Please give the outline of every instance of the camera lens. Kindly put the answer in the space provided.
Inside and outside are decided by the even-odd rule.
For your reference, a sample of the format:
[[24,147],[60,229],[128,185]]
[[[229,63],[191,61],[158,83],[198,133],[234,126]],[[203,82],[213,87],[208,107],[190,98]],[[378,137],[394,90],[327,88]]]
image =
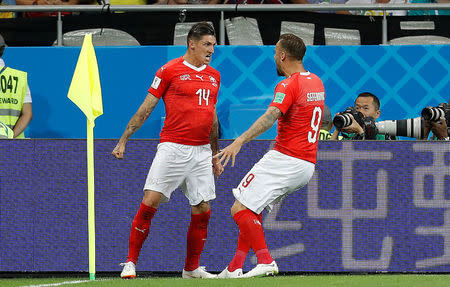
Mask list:
[[423,109],[421,114],[424,119],[430,121],[438,121],[440,118],[445,116],[445,113],[443,109],[438,107],[427,107]]
[[343,129],[341,128],[346,127],[352,124],[352,120],[349,115],[350,114],[345,113],[343,114],[338,115],[333,119],[333,123],[337,129]]
[[432,117],[432,112],[431,108],[427,107],[423,109],[421,114],[424,119],[428,121],[430,121]]

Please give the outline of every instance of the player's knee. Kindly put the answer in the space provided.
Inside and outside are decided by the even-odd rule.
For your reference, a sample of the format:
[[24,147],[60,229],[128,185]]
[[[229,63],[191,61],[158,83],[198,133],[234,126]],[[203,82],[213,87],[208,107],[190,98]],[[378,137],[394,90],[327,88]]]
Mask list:
[[148,206],[150,206],[157,209],[161,201],[161,193],[156,192],[147,190],[146,189],[142,203]]
[[210,210],[210,206],[209,202],[204,202],[204,201],[197,205],[193,206],[192,207],[192,213],[194,214],[198,214],[208,212]]
[[141,202],[147,206],[153,207],[154,208],[158,208],[159,204],[159,202],[152,199],[149,199],[145,200],[145,199]]
[[233,217],[234,216],[236,212],[234,208],[234,204],[230,209],[231,216]]
[[235,214],[240,211],[247,209],[243,204],[236,200],[230,210],[232,218]]

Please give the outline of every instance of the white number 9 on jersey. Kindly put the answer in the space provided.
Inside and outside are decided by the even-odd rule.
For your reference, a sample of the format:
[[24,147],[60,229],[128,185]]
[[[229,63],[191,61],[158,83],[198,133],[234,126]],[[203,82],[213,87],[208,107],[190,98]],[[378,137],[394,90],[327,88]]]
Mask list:
[[315,107],[313,111],[313,114],[311,120],[311,127],[312,131],[309,131],[308,134],[308,142],[310,143],[314,143],[318,140],[317,139],[319,133],[319,129],[322,118],[322,109],[319,107]]

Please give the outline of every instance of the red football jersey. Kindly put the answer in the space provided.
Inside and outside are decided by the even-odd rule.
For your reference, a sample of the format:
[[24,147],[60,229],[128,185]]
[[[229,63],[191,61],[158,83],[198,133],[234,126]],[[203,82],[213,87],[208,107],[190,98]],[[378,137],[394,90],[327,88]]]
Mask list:
[[148,92],[158,98],[162,97],[165,107],[166,116],[160,136],[160,142],[171,142],[188,145],[204,145],[210,142],[210,134],[220,83],[220,73],[208,65],[200,67],[196,67],[190,64],[181,57],[172,60],[158,70],[151,86]]
[[279,108],[283,114],[278,121],[278,132],[274,149],[285,154],[311,162],[316,164],[317,145],[322,118],[325,97],[325,93],[323,84],[319,77],[309,72],[295,73],[288,78],[282,81],[276,86],[274,98],[270,105]]

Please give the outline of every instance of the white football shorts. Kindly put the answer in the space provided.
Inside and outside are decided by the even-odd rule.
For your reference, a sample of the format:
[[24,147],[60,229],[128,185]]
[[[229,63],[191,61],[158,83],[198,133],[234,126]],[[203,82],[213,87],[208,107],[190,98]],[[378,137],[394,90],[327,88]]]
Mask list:
[[150,190],[159,192],[163,195],[162,202],[169,201],[171,194],[176,188],[181,187],[191,206],[197,205],[203,201],[207,202],[215,198],[215,185],[212,166],[212,152],[209,144],[205,145],[197,146],[184,145],[170,142],[163,142],[158,145],[156,154],[149,171],[144,188],[144,190]]
[[280,202],[284,197],[307,184],[311,178],[314,172],[315,164],[304,160],[286,155],[275,150],[270,150],[259,160],[247,174],[240,183],[237,188],[233,189],[234,197],[245,206],[257,214],[259,214],[265,209],[270,212],[274,204]]

